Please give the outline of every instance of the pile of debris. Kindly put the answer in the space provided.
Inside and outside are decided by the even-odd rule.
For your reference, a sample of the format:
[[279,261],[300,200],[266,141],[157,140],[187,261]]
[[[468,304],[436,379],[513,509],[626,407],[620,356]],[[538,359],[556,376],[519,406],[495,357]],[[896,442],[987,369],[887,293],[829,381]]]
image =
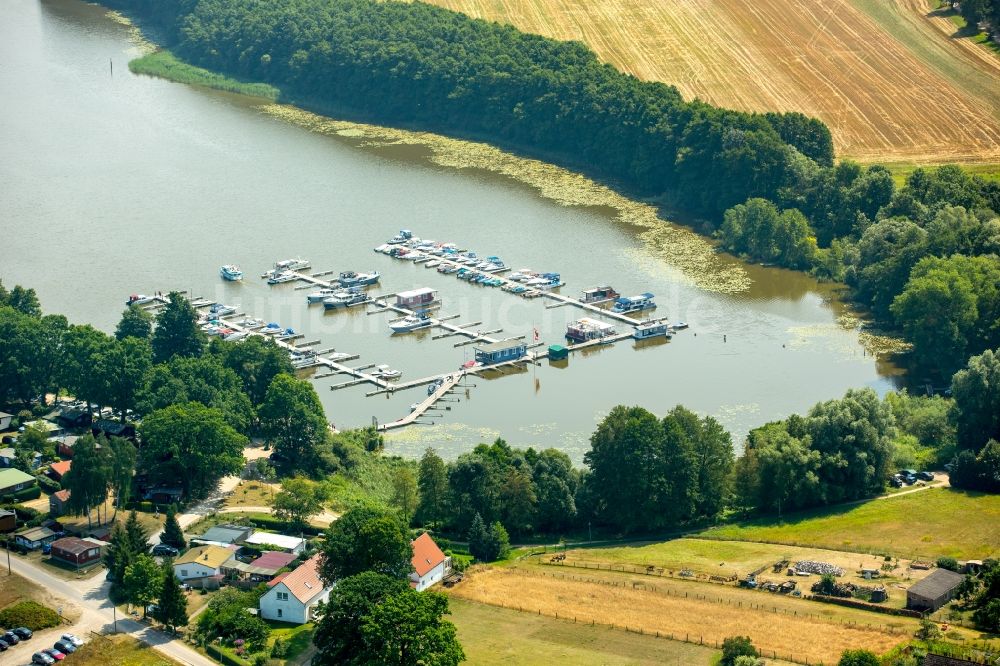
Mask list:
[[844,569],[828,563],[813,561],[798,561],[794,567],[795,571],[803,573],[826,575],[842,576],[844,573]]
[[855,585],[848,583],[844,584],[838,583],[834,583],[828,587],[824,585],[824,581],[818,581],[812,585],[811,590],[813,593],[845,598],[850,598],[854,595]]

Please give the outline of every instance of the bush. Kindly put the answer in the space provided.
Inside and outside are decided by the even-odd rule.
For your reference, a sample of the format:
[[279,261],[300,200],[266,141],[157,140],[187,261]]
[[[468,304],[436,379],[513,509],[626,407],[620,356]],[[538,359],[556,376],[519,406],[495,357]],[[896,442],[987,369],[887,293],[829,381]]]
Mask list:
[[15,503],[37,499],[41,496],[41,488],[37,485],[0,497],[0,501],[5,502]]
[[838,666],[880,666],[879,658],[873,653],[867,650],[860,649],[856,650],[848,650],[842,653],[842,656],[838,663]]
[[283,658],[287,655],[289,650],[288,643],[281,639],[276,639],[271,651],[271,657],[277,659]]
[[58,491],[62,489],[62,487],[60,483],[46,476],[40,475],[35,477],[38,482],[40,487],[46,492],[50,494]]
[[959,566],[958,562],[955,558],[951,557],[941,557],[937,559],[936,564],[938,568],[946,569],[951,571],[958,572],[959,570]]
[[723,641],[722,648],[722,658],[720,662],[721,666],[735,666],[736,659],[741,656],[758,657],[759,653],[753,645],[751,639],[747,636],[728,637]]
[[23,626],[35,631],[56,626],[61,622],[60,616],[53,610],[33,601],[22,601],[0,611],[0,626],[10,629]]

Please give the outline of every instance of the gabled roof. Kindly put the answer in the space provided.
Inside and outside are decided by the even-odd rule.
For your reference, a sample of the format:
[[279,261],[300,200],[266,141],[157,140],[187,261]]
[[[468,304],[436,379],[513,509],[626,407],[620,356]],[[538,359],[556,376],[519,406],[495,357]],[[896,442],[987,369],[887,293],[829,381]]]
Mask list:
[[65,537],[57,540],[52,543],[52,547],[74,555],[79,555],[88,551],[94,548],[98,545],[75,537]]
[[268,588],[273,587],[284,580],[284,578],[288,576],[290,572],[283,572],[278,574],[272,579],[267,583]]
[[273,533],[257,531],[245,539],[245,543],[256,545],[269,545],[292,550],[301,547],[303,543],[302,538]]
[[72,465],[72,461],[60,461],[51,464],[50,469],[61,477],[65,475],[70,470]]
[[446,557],[428,533],[424,533],[414,540],[411,544],[413,551],[411,562],[417,575],[421,577],[425,575],[444,561]]
[[64,502],[68,501],[70,497],[70,491],[65,489],[56,492],[51,495],[59,500],[59,501]]
[[253,530],[250,527],[227,524],[213,526],[203,534],[200,539],[206,541],[212,541],[226,543],[234,543],[244,539]]
[[297,556],[291,553],[275,552],[265,552],[251,563],[255,567],[276,571],[287,566],[296,559]]
[[319,555],[315,555],[281,579],[280,584],[285,586],[293,596],[305,604],[324,590],[324,585],[319,576]]
[[37,527],[15,534],[15,537],[20,537],[31,542],[44,540],[45,539],[54,536],[55,532],[46,527]]
[[36,480],[32,476],[20,470],[14,468],[0,469],[0,489],[14,486],[18,484]]
[[945,569],[939,568],[909,588],[907,592],[919,595],[926,598],[936,599],[941,595],[949,592],[956,587],[964,580],[964,576],[955,572]]
[[212,569],[217,569],[234,554],[231,550],[222,547],[209,545],[191,549],[179,557],[174,561],[174,565],[185,564],[200,564]]

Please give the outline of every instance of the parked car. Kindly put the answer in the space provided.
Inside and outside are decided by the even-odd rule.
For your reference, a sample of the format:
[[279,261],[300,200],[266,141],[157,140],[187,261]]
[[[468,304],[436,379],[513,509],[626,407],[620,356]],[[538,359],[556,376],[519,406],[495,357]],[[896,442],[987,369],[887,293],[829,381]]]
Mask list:
[[16,436],[10,435],[4,435],[2,438],[2,444],[14,444],[17,440]]
[[66,640],[59,640],[54,644],[54,648],[66,654],[71,654],[77,650],[76,646],[70,642]]
[[44,543],[41,550],[42,553],[47,555],[51,553],[51,544],[49,543]]
[[43,653],[48,655],[56,661],[61,661],[66,658],[66,654],[54,648],[50,648],[42,650]]
[[159,610],[159,606],[156,604],[150,604],[146,606],[146,613],[149,617],[153,615]]
[[903,482],[901,478],[897,475],[892,477],[891,477],[888,484],[894,488],[900,488],[903,486]]
[[174,557],[178,555],[179,551],[175,548],[166,544],[161,543],[153,547],[152,553],[153,555]]
[[74,634],[70,633],[66,633],[61,636],[61,640],[70,643],[76,647],[82,646],[84,642],[81,638]]
[[18,636],[12,632],[8,631],[0,636],[0,640],[1,639],[11,646],[18,644],[20,640]]
[[37,652],[32,655],[32,664],[38,664],[41,666],[50,666],[55,663],[55,659],[48,655],[43,652]]
[[918,479],[926,481],[933,481],[935,477],[934,473],[929,471],[922,471],[917,474]]
[[4,652],[5,651],[10,647],[5,641],[1,640],[0,641],[0,652]]
[[33,634],[29,628],[25,627],[19,627],[12,630],[20,639],[25,640],[32,638]]

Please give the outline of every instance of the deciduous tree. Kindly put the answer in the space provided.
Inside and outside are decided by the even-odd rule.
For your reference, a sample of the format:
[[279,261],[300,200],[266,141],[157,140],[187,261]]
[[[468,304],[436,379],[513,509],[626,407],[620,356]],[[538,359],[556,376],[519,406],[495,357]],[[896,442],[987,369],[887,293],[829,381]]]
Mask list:
[[371,571],[401,578],[408,576],[411,570],[412,548],[404,525],[396,514],[386,509],[367,506],[360,506],[349,510],[328,528],[324,542],[321,574],[326,582],[330,583],[366,571]]

